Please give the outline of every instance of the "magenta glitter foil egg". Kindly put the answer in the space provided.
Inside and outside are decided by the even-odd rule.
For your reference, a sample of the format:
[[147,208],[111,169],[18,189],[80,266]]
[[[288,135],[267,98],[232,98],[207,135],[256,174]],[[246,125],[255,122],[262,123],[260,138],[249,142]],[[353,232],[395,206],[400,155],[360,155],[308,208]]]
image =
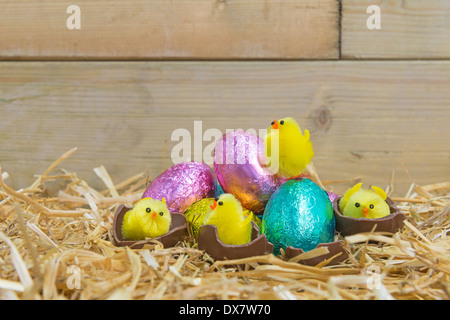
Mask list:
[[332,202],[337,198],[340,196],[330,191],[327,191],[327,193],[331,202]]
[[272,175],[264,164],[264,141],[256,135],[241,131],[236,131],[225,134],[222,138],[217,141],[214,151],[214,170],[218,180],[224,192],[233,194],[241,203],[244,207],[258,215],[263,214],[265,206],[270,197],[275,191],[285,180],[276,175]]
[[171,213],[183,213],[190,205],[199,200],[205,198],[215,198],[217,195],[217,184],[214,173],[210,167],[203,162],[183,162],[175,165],[168,169],[153,180],[144,193],[142,198],[149,197],[160,200],[164,197]]

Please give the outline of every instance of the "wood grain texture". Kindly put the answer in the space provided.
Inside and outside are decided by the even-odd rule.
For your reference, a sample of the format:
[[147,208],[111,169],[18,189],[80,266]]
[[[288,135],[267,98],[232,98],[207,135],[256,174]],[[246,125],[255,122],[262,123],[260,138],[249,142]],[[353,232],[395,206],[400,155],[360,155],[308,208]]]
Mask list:
[[0,62],[0,164],[10,175],[8,182],[17,187],[26,187],[34,180],[33,175],[41,173],[62,153],[76,146],[79,150],[60,166],[75,172],[95,186],[103,186],[91,169],[103,164],[116,183],[146,169],[153,178],[171,165],[170,151],[179,142],[171,140],[172,132],[178,128],[186,128],[193,134],[194,120],[202,120],[203,132],[209,128],[227,129],[248,128],[265,129],[273,119],[291,115],[310,131],[315,150],[314,162],[322,180],[340,180],[361,177],[365,183],[386,186],[395,170],[395,195],[403,196],[411,183],[425,184],[450,180],[450,62],[358,62],[338,61],[332,62]]
[[[342,39],[341,46],[343,59],[450,59],[450,0],[374,0],[370,1],[354,0],[342,0]],[[378,5],[381,10],[381,30],[369,30],[366,26],[366,21],[370,15],[366,12],[368,5]]]
[[0,4],[0,59],[109,59],[113,60],[130,59],[283,59],[287,58],[304,59],[337,59],[339,55],[338,43],[339,33],[339,11],[338,0],[177,0],[173,1],[159,0],[137,0],[121,1],[99,0],[78,0],[75,4],[81,8],[81,30],[69,30],[66,26],[66,20],[71,15],[66,13],[67,7],[74,3],[60,0],[2,0]]

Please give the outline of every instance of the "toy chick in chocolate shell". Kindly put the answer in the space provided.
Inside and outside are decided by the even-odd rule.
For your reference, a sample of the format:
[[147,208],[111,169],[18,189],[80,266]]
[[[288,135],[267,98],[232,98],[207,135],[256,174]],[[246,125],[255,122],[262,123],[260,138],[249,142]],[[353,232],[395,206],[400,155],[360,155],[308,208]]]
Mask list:
[[164,197],[161,201],[147,197],[142,199],[136,204],[134,208],[130,210],[125,214],[122,227],[122,234],[125,239],[137,241],[138,240],[144,240],[147,238],[154,238],[163,235],[169,231],[171,223],[171,215],[168,209]]
[[340,200],[339,205],[340,210],[344,216],[347,216],[357,218],[367,218],[372,219],[381,218],[390,214],[390,210],[388,205],[385,201],[387,197],[386,193],[381,188],[374,186],[369,189],[361,189],[362,183],[358,183],[347,191]]
[[231,194],[222,194],[217,200],[216,198],[211,206],[211,211],[206,214],[203,225],[211,224],[217,226],[217,231],[219,238],[223,243],[233,245],[240,245],[248,243],[251,239],[252,227],[251,223],[253,215],[251,212],[245,217],[243,209],[239,201]]

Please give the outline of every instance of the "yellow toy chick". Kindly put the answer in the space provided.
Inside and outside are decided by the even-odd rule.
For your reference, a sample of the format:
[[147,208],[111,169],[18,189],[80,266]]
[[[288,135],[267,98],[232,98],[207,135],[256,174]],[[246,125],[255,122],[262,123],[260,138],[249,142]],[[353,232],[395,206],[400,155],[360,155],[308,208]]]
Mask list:
[[[285,178],[291,178],[300,176],[302,172],[311,161],[314,155],[314,153],[311,141],[309,140],[310,136],[309,131],[305,128],[303,136],[301,128],[293,117],[289,117],[278,120],[274,120],[271,125],[267,130],[267,134],[265,140],[266,155],[272,158],[270,168],[278,169],[278,175]],[[279,157],[278,165],[272,161],[276,161],[276,153],[272,150],[273,144],[278,140],[279,142]]]
[[358,183],[346,192],[339,202],[340,211],[346,216],[357,218],[365,218],[374,219],[386,216],[390,214],[390,210],[388,205],[385,201],[387,197],[386,193],[380,188],[372,185],[372,190],[361,189],[362,183]]
[[217,228],[218,236],[223,243],[231,245],[240,245],[248,243],[251,239],[252,228],[252,224],[251,224],[253,213],[251,213],[245,218],[241,203],[231,194],[222,194],[218,199],[214,201],[210,208],[213,210],[206,214],[203,224],[208,225],[206,224],[215,225]]
[[164,198],[160,201],[148,197],[142,199],[136,204],[134,208],[130,210],[125,214],[122,227],[122,234],[125,239],[130,240],[145,240],[145,238],[153,238],[158,237],[168,232],[171,224],[171,215],[168,209]]

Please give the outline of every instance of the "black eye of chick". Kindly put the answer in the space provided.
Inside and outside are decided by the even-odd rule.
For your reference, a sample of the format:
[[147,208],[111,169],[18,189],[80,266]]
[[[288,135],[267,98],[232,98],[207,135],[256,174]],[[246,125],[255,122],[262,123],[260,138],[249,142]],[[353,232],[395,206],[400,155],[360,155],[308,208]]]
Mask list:
[[220,200],[218,203],[219,206],[222,206],[223,204],[222,200],[221,202]]
[[374,209],[374,205],[372,204],[370,204],[369,208],[372,209]]
[[272,120],[271,125],[274,125],[275,123],[275,121],[273,121]]
[[284,125],[284,120],[281,120],[280,123],[280,125]]
[[161,212],[159,214],[160,216],[164,216],[162,215],[165,213]]
[[360,207],[360,205],[357,201],[357,203],[355,203],[355,207]]
[[146,212],[149,213],[151,212],[151,208],[146,208]]

